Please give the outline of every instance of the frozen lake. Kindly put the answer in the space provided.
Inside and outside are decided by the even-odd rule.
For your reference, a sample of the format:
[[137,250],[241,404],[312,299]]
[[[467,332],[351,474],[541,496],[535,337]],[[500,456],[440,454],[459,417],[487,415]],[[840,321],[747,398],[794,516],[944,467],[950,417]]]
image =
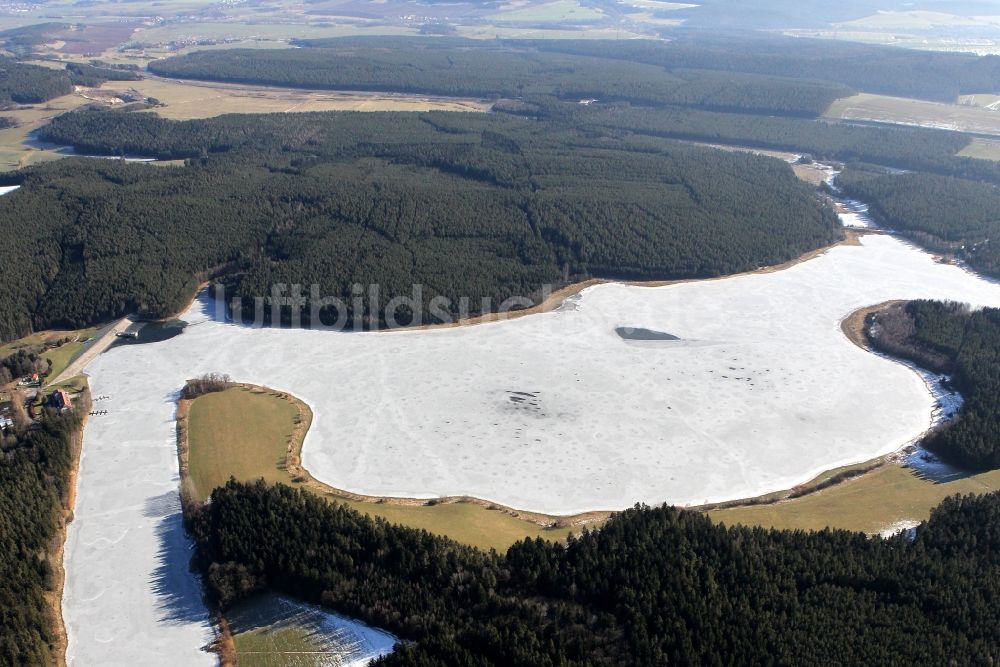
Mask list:
[[[840,320],[857,308],[891,299],[937,298],[1000,306],[1000,287],[887,236],[866,236],[860,246],[842,246],[784,271],[654,288],[609,284],[589,288],[556,312],[465,328],[361,334],[250,328],[214,321],[212,302],[202,298],[182,318],[191,323],[181,335],[159,343],[114,347],[87,367],[94,395],[110,395],[86,429],[75,521],[70,526],[66,555],[68,577],[64,601],[71,664],[209,664],[214,658],[199,650],[212,636],[195,581],[186,571],[190,547],[182,535],[177,501],[174,402],[186,379],[208,372],[228,373],[235,379],[290,391],[310,404],[316,417],[304,445],[304,465],[318,478],[334,486],[373,495],[433,496],[468,494],[519,508],[560,514],[627,507],[636,502],[694,504],[753,496],[797,485],[828,469],[894,451],[920,435],[930,423],[934,401],[920,377],[907,367],[858,349],[840,332]],[[670,334],[622,337],[620,328]]]

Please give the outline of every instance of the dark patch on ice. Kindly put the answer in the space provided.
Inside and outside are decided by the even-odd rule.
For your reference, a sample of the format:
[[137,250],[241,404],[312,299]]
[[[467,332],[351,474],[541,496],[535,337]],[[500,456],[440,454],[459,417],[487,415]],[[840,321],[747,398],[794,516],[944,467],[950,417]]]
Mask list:
[[113,345],[130,345],[163,342],[181,334],[188,324],[185,320],[174,319],[168,321],[145,323],[140,323],[132,326],[127,331],[136,333],[136,337],[118,337]]
[[540,417],[546,416],[542,406],[541,392],[537,391],[515,391],[511,390],[505,392],[507,400],[505,406],[506,410],[513,410],[519,412],[527,412]]
[[668,333],[645,328],[633,327],[618,327],[614,330],[622,339],[634,341],[675,341],[682,340],[678,337]]

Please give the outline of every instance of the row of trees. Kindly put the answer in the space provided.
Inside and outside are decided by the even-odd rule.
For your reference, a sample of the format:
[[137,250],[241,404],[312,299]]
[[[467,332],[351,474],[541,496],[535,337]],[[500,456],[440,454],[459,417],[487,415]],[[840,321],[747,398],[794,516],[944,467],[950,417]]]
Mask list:
[[770,113],[815,117],[823,113],[835,99],[852,94],[851,88],[838,84],[737,72],[697,71],[697,65],[681,64],[675,67],[540,50],[533,45],[514,48],[493,42],[450,40],[391,39],[367,41],[304,42],[313,47],[281,50],[238,49],[196,52],[149,63],[149,70],[161,76],[325,89],[381,91],[486,97],[526,98],[545,96],[576,102],[582,98],[621,100],[650,105],[669,104],[752,113]]
[[1000,309],[986,309],[974,311],[961,304],[924,301],[913,301],[893,308],[875,318],[870,338],[877,348],[890,354],[910,360],[925,368],[952,375],[954,384],[966,401],[959,416],[926,438],[923,445],[945,459],[968,469],[989,470],[1000,468],[1000,406],[997,399],[1000,394]]
[[[13,283],[0,299],[0,338],[11,338],[33,327],[78,326],[134,310],[167,313],[191,296],[199,275],[213,274],[249,307],[278,283],[317,285],[322,295],[342,299],[347,311],[328,315],[378,319],[393,296],[411,296],[413,285],[423,285],[422,302],[445,296],[454,308],[467,296],[475,313],[484,297],[496,305],[512,296],[532,297],[545,285],[585,276],[652,278],[709,277],[778,263],[835,240],[841,234],[833,212],[780,161],[700,148],[655,138],[595,136],[558,121],[533,121],[501,115],[324,113],[241,116],[175,123],[148,114],[90,111],[59,116],[45,131],[45,138],[72,142],[83,150],[148,152],[175,157],[206,152],[183,168],[166,169],[117,161],[69,160],[32,167],[11,177],[24,185],[0,201],[0,229],[10,241],[0,251]],[[350,298],[355,283],[381,286],[375,314],[368,299],[357,313]]]
[[956,156],[969,142],[969,137],[960,133],[920,128],[860,126],[802,119],[731,114],[676,107],[653,109],[622,104],[574,109],[569,112],[578,126],[605,132],[624,131],[638,134],[806,153],[818,158],[827,158],[843,162],[859,162],[991,182],[1000,184],[1000,164],[985,160]]
[[1000,654],[996,629],[1000,616],[1000,496],[946,500],[911,541],[902,536],[886,540],[843,531],[794,532],[714,525],[706,516],[670,508],[637,507],[617,515],[599,531],[559,544],[536,539],[517,543],[504,555],[488,554],[418,530],[394,526],[290,487],[231,482],[215,491],[209,504],[188,514],[209,593],[223,608],[265,586],[328,606],[391,631],[404,640],[380,665],[525,665],[782,664],[849,665],[892,664],[992,664]]
[[[615,59],[673,68],[686,68],[762,74],[839,83],[864,92],[954,102],[959,95],[992,92],[1000,90],[1000,56],[981,57],[971,54],[913,50],[835,40],[806,39],[747,33],[740,25],[741,34],[720,32],[683,31],[672,33],[670,40],[541,40],[515,43],[546,51]],[[731,14],[740,11],[742,7],[723,10]],[[702,14],[703,8],[695,11],[693,15]]]

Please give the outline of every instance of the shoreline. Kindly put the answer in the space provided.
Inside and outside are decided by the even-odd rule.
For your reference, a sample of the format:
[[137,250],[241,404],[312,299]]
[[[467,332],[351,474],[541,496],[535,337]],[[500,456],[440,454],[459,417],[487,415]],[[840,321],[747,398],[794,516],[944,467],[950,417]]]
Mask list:
[[[290,392],[249,383],[233,382],[227,388],[239,388],[258,393],[269,393],[292,403],[298,409],[297,420],[290,437],[286,453],[285,466],[293,484],[304,486],[316,494],[333,499],[382,505],[408,506],[413,507],[465,503],[504,513],[514,518],[546,528],[568,528],[603,523],[622,510],[590,510],[562,515],[521,509],[487,499],[469,495],[453,495],[430,498],[362,494],[332,486],[316,478],[302,465],[301,458],[305,437],[312,423],[313,411],[307,403]],[[866,460],[833,465],[820,471],[801,483],[760,495],[679,507],[684,510],[705,513],[716,510],[776,504],[800,498],[832,488],[864,476],[885,466],[897,463],[905,452],[926,435],[926,430],[917,439],[891,451]],[[187,453],[188,449],[186,420],[192,399],[177,399],[177,415],[178,453],[182,484],[187,477]],[[851,316],[886,307],[886,303],[860,309]]]
[[[457,495],[429,498],[367,495],[331,486],[315,478],[302,464],[301,456],[305,438],[313,421],[313,411],[307,403],[290,392],[269,387],[241,382],[232,382],[225,389],[240,388],[256,393],[267,393],[291,402],[297,409],[297,420],[290,436],[286,452],[285,467],[293,483],[306,487],[319,495],[345,500],[375,504],[405,506],[428,506],[459,503],[466,503],[501,512],[515,518],[547,528],[558,528],[589,524],[607,519],[618,510],[595,510],[562,516],[516,509],[500,503],[467,495]],[[178,461],[182,487],[188,478],[188,457],[189,447],[187,422],[191,404],[196,399],[179,398],[177,402],[176,419]],[[189,485],[186,493],[191,493]]]
[[[889,465],[897,464],[910,453],[920,448],[920,444],[932,430],[939,427],[942,423],[935,423],[933,413],[926,429],[916,438],[893,451],[867,460],[828,469],[806,484],[764,495],[688,508],[703,511],[777,504],[797,499],[867,475]],[[869,316],[883,312],[905,302],[905,300],[891,300],[857,309],[841,320],[840,327],[846,338],[862,350],[906,367],[918,375],[932,399],[936,395],[920,367],[912,363],[875,350],[868,342],[864,329],[864,325]]]
[[843,238],[827,245],[808,251],[797,257],[778,264],[763,266],[756,269],[706,278],[688,278],[640,281],[605,278],[590,278],[566,285],[552,292],[542,302],[526,308],[486,313],[462,318],[452,322],[407,326],[391,329],[377,329],[360,333],[374,333],[379,334],[442,330],[507,321],[531,315],[547,313],[557,310],[569,299],[592,287],[608,284],[613,284],[645,288],[656,288],[684,284],[718,281],[747,276],[773,273],[786,270],[816,258],[837,247],[861,245],[860,237],[870,233],[877,234],[877,230],[845,228]]
[[83,408],[79,425],[72,437],[70,470],[67,482],[67,496],[62,502],[60,524],[54,539],[55,548],[47,555],[52,565],[55,581],[54,589],[46,593],[54,628],[53,657],[56,667],[67,667],[68,636],[62,606],[66,580],[65,553],[69,524],[73,521],[79,471],[83,453],[83,436],[88,421],[91,404],[89,383],[85,382],[83,393],[84,401],[78,406]]

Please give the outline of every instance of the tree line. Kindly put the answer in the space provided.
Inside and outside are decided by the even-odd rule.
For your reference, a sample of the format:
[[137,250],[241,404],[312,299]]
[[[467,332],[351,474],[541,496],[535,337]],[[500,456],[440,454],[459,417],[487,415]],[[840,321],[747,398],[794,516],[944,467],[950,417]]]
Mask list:
[[[715,143],[798,152],[847,163],[863,163],[939,174],[1000,184],[1000,164],[986,160],[956,156],[970,141],[968,135],[935,129],[855,125],[802,119],[723,113],[677,107],[653,109],[624,104],[612,104],[561,111],[572,117],[578,126],[606,132],[615,131]],[[558,113],[557,108],[541,106],[551,113]]]
[[404,640],[377,665],[502,665],[809,664],[824,665],[993,664],[1000,651],[995,629],[1000,620],[1000,496],[951,498],[938,507],[912,540],[904,535],[886,539],[838,530],[806,532],[715,525],[704,515],[668,507],[636,507],[616,515],[603,528],[559,544],[540,539],[519,541],[504,554],[486,553],[419,530],[397,526],[287,486],[231,482],[213,492],[210,503],[190,511],[186,519],[197,546],[197,561],[212,600],[224,609],[254,592],[268,588],[327,606],[390,631]]
[[528,45],[539,50],[614,59],[673,68],[686,68],[751,73],[840,83],[858,91],[954,103],[961,94],[1000,92],[1000,57],[957,53],[927,51],[864,44],[841,40],[804,39],[771,35],[696,30],[672,31],[668,40],[552,40],[514,41],[515,45]]
[[302,41],[312,48],[207,50],[150,62],[147,69],[156,74],[169,77],[325,89],[379,91],[501,98],[553,97],[575,103],[584,98],[597,98],[604,101],[625,101],[656,106],[667,104],[743,112],[815,117],[821,115],[835,99],[853,94],[851,89],[840,84],[740,72],[702,71],[686,63],[677,67],[623,61],[613,58],[550,52],[532,45],[515,48],[493,42],[426,39],[392,39],[315,42]]
[[[232,50],[204,51],[152,62],[149,70],[165,76],[294,86],[500,97],[496,109],[524,116],[555,119],[604,132],[627,132],[795,151],[846,162],[856,161],[1000,183],[1000,164],[956,155],[970,142],[962,133],[918,128],[867,127],[817,120],[833,100],[851,93],[844,81],[861,75],[864,90],[954,100],[958,93],[1000,90],[1000,58],[922,52],[800,39],[715,37],[701,34],[665,42],[588,40],[528,40],[485,42],[452,38],[361,37],[298,41],[303,48],[284,50]],[[885,90],[874,84],[886,81],[922,87],[920,91]],[[579,99],[597,99],[595,104],[580,106]]]
[[[441,295],[455,308],[467,296],[475,314],[485,298],[496,306],[509,297],[537,295],[542,287],[584,277],[655,278],[711,277],[779,263],[836,240],[842,234],[833,211],[781,161],[702,148],[656,138],[596,136],[563,123],[484,114],[340,113],[248,115],[176,123],[149,114],[89,111],[62,115],[43,131],[43,137],[100,153],[133,152],[190,159],[184,168],[165,168],[117,161],[72,159],[31,167],[6,177],[23,187],[0,200],[0,228],[9,242],[0,249],[0,257],[10,269],[8,288],[0,299],[0,338],[12,338],[36,327],[76,327],[135,311],[161,315],[178,309],[204,277],[213,276],[249,308],[257,297],[268,297],[274,283],[317,285],[322,295],[342,299],[345,312],[322,312],[326,325],[340,317],[377,323],[392,296],[410,296],[413,284],[423,285],[422,307]],[[354,284],[381,286],[376,313],[367,298],[359,313],[354,310],[351,290]]]

